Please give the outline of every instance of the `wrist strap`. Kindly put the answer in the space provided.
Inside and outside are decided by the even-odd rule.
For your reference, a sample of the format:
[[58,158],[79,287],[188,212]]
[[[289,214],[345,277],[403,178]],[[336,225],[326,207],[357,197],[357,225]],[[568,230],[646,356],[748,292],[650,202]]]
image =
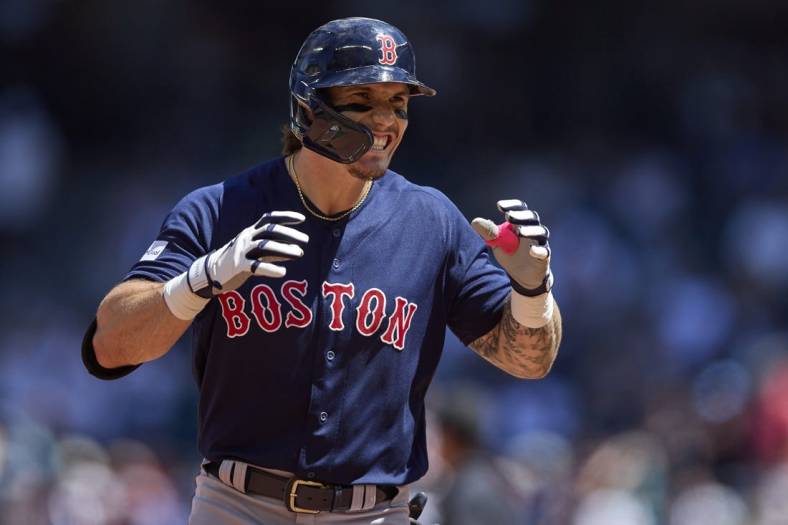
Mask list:
[[528,297],[535,297],[549,292],[552,288],[554,279],[552,273],[553,272],[548,272],[540,286],[534,289],[529,289],[524,287],[510,276],[511,285],[514,291],[521,295]]
[[212,295],[212,284],[208,270],[209,256],[214,252],[210,252],[204,256],[194,261],[186,274],[186,279],[189,287],[192,292],[203,298],[209,299]]
[[164,287],[162,295],[169,309],[175,317],[187,321],[191,321],[205,306],[210,299],[198,296],[192,290],[188,281],[188,272],[184,272],[167,282]]
[[524,296],[514,291],[511,295],[511,305],[512,315],[518,323],[529,328],[539,328],[544,326],[549,322],[553,315],[554,305],[554,299],[552,293],[550,292],[534,297]]

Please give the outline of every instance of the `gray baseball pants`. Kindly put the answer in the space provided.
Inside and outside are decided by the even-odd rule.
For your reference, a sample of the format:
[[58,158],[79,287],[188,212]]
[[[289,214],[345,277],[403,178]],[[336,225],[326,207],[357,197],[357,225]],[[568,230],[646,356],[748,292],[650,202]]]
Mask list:
[[400,487],[400,492],[391,500],[377,505],[367,511],[323,512],[316,514],[295,513],[288,510],[282,501],[262,496],[242,493],[203,471],[196,477],[196,491],[193,499],[189,525],[320,525],[409,525],[409,491],[407,486]]

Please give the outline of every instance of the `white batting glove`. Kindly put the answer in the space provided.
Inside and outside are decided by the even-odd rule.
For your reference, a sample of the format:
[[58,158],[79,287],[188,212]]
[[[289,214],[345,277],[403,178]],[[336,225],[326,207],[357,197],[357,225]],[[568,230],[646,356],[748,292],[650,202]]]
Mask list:
[[256,224],[241,231],[237,236],[222,247],[194,261],[187,271],[166,283],[163,294],[165,301],[174,316],[184,320],[191,320],[199,313],[212,296],[239,288],[251,275],[280,278],[286,274],[286,267],[271,263],[292,260],[303,256],[303,246],[310,240],[306,234],[288,226],[302,223],[306,219],[301,213],[286,211],[275,211],[264,214]]
[[[549,231],[540,221],[538,213],[528,209],[526,203],[518,199],[498,200],[497,207],[505,216],[505,220],[512,225],[512,231],[518,236],[519,244],[514,252],[508,254],[502,247],[493,247],[493,253],[497,260],[509,275],[514,293],[512,297],[512,310],[515,317],[522,324],[531,327],[543,326],[552,316],[553,304],[551,290],[553,283],[553,277],[550,268],[551,253],[548,241]],[[486,241],[495,240],[499,234],[497,225],[488,219],[476,218],[471,223],[473,228]]]

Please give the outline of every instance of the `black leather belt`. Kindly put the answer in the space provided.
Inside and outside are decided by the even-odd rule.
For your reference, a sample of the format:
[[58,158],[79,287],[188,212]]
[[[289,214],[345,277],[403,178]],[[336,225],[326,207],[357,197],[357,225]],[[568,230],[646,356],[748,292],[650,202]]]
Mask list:
[[[293,478],[283,477],[248,465],[244,482],[244,492],[274,498],[282,501],[290,511],[301,513],[316,513],[322,511],[344,511],[350,509],[353,498],[353,487],[348,485],[333,485]],[[396,496],[398,490],[396,486],[382,485],[376,485],[376,504],[389,500]],[[219,463],[209,462],[202,467],[210,474],[219,479]],[[230,472],[231,480],[234,472]]]

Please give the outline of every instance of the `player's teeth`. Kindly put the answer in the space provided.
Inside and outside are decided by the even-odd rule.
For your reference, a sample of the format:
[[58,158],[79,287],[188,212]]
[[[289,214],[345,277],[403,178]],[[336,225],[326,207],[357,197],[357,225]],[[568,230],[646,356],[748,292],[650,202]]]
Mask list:
[[387,141],[387,137],[380,137],[376,136],[375,135],[373,144],[372,149],[381,150],[385,149]]

